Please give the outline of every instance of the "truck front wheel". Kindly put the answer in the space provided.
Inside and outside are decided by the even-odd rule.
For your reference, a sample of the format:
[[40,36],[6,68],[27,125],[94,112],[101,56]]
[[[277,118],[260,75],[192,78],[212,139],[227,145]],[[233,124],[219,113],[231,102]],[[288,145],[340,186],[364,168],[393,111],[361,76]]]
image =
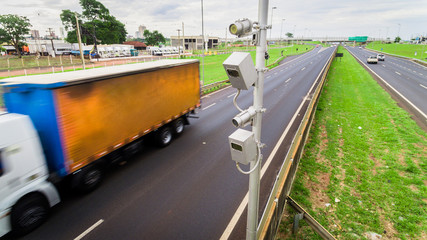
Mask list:
[[11,222],[14,236],[20,236],[32,231],[43,223],[47,219],[49,211],[49,206],[46,200],[42,196],[36,195],[30,195],[18,201],[12,209],[11,218]]
[[73,176],[73,180],[72,187],[82,193],[88,193],[94,190],[99,186],[102,181],[103,173],[100,165],[92,165],[92,166],[88,166],[84,168],[79,172],[75,175]]

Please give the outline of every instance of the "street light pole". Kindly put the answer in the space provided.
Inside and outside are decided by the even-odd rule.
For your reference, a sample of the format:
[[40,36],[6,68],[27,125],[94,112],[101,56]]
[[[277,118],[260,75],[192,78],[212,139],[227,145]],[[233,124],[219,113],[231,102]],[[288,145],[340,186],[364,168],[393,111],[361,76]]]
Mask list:
[[398,27],[399,25],[398,30],[398,36],[401,40],[400,35],[400,29],[401,25],[402,24],[398,23]]
[[278,8],[276,7],[272,7],[271,18],[271,22],[270,37],[270,42],[271,40],[272,29],[273,19],[273,10]]
[[282,41],[282,34],[283,26],[283,22],[287,19],[282,19],[281,28],[280,37],[280,41]]

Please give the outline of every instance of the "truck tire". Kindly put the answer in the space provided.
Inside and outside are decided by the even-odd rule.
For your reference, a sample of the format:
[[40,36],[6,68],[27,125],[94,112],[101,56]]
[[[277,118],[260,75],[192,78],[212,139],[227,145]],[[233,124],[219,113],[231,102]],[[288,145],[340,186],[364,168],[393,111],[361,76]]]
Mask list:
[[73,179],[74,183],[73,185],[76,187],[79,192],[84,193],[88,193],[94,190],[99,186],[102,181],[103,176],[103,172],[99,165],[92,165],[94,166],[90,166],[86,167],[79,172]]
[[12,209],[11,217],[12,231],[13,235],[17,236],[21,236],[25,234],[30,232],[39,226],[47,219],[49,212],[49,205],[46,199],[40,195],[34,194],[23,198],[16,203]]
[[169,126],[164,126],[157,131],[155,137],[156,144],[160,147],[164,147],[168,146],[171,143],[173,136],[172,132]]
[[184,122],[183,118],[179,118],[175,120],[174,120],[172,124],[173,131],[175,136],[177,137],[181,135],[183,133],[184,129],[185,122]]

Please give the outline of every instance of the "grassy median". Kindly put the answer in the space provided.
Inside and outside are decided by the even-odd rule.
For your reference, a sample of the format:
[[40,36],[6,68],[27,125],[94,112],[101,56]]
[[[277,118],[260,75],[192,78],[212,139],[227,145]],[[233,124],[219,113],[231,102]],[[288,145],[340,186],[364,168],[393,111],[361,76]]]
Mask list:
[[[339,52],[344,52],[343,60],[333,61],[324,90],[320,99],[305,151],[301,160],[291,196],[338,239],[373,239],[376,234],[381,235],[383,239],[427,239],[427,134],[411,119],[409,114],[398,106],[395,102],[359,64],[346,50],[340,47]],[[278,239],[322,239],[304,222],[296,235],[291,234],[292,224],[294,212],[288,206],[281,225]]]

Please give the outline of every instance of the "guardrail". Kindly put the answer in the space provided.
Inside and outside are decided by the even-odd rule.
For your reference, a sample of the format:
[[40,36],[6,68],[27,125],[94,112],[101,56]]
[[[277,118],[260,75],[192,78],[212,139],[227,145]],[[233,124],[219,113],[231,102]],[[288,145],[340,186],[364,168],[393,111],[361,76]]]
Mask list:
[[229,80],[227,80],[229,79],[217,82],[202,86],[201,89],[202,94],[203,94],[210,91],[211,90],[221,87],[227,84],[228,82],[229,84]]
[[337,47],[329,59],[328,62],[322,70],[322,72],[319,83],[307,108],[306,112],[294,138],[278,174],[269,198],[258,228],[257,235],[257,239],[274,239],[278,229],[281,219],[284,210],[287,202],[287,198],[290,192],[297,170],[299,162],[303,152],[304,147],[315,113],[318,101],[325,82],[326,77],[333,59],[337,50]]

